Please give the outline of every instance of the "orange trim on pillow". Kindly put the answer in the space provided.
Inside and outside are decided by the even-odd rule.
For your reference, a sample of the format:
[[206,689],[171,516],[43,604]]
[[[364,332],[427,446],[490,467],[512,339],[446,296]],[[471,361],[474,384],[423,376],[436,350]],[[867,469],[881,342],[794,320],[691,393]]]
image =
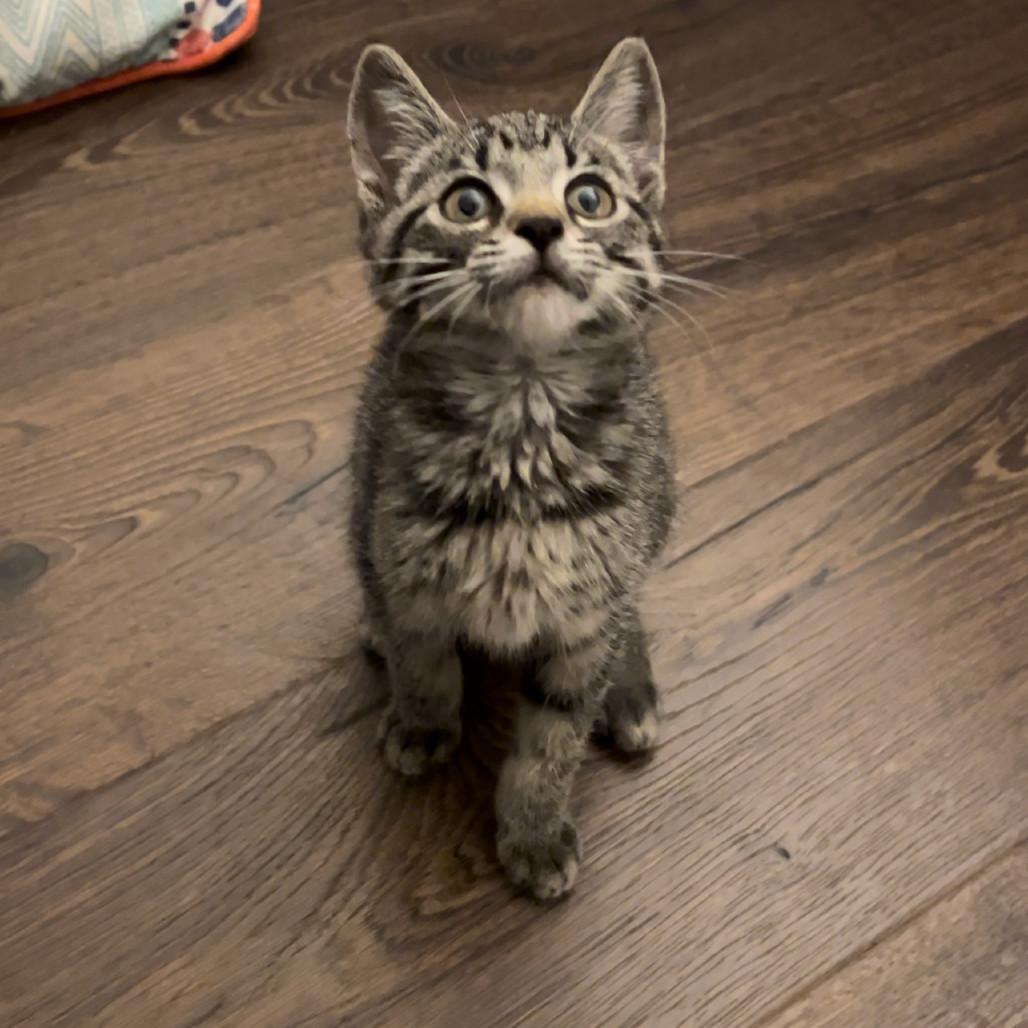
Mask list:
[[22,105],[10,107],[0,107],[0,120],[41,110],[53,106],[117,88],[147,79],[190,72],[212,64],[250,39],[256,30],[260,8],[260,0],[248,0],[246,13],[243,22],[228,36],[196,55],[172,61],[157,61],[139,67],[126,69],[108,76],[82,83],[46,97],[41,97]]

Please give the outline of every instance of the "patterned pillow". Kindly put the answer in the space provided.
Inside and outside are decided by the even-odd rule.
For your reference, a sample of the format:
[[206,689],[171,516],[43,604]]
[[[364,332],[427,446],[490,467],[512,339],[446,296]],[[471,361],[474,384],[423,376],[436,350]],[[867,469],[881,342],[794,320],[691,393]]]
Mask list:
[[18,114],[150,77],[188,71],[212,63],[248,39],[256,29],[260,0],[0,0],[0,118]]

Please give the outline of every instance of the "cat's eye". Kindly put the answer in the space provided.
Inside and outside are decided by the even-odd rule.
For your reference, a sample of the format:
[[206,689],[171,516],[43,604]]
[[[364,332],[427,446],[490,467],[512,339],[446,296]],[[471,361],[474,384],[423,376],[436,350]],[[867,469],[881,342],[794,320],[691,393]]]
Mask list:
[[609,217],[613,213],[615,206],[614,198],[610,190],[604,182],[595,176],[580,176],[569,185],[565,195],[567,206],[574,215],[584,219],[593,220]]
[[488,216],[492,207],[492,194],[485,185],[472,182],[462,182],[452,187],[441,202],[441,208],[444,215],[451,221],[462,224],[470,224],[481,220]]

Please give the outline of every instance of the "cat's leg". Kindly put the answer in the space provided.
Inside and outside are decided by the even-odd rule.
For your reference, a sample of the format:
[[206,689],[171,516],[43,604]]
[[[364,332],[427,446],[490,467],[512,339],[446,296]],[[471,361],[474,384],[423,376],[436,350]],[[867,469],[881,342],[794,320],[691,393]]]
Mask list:
[[660,709],[658,692],[653,679],[646,639],[635,607],[630,605],[619,623],[608,663],[604,670],[607,683],[601,714],[597,721],[596,734],[625,755],[640,755],[653,750],[657,746]]
[[391,696],[380,726],[379,736],[387,762],[400,773],[410,776],[420,775],[449,758],[459,744],[461,733],[460,713],[462,689],[462,671],[455,640],[444,635],[383,630],[372,623],[372,632],[378,637],[387,666]]
[[372,527],[373,517],[370,485],[366,482],[361,486],[360,472],[367,464],[366,443],[358,431],[355,441],[353,459],[355,480],[350,519],[350,542],[362,598],[363,607],[358,624],[358,641],[363,651],[380,660],[385,660],[387,648],[387,616],[381,581],[372,552]]
[[515,742],[501,769],[497,792],[498,856],[513,884],[545,902],[558,899],[572,890],[580,857],[577,833],[569,811],[572,784],[603,701],[603,668],[611,648],[611,630],[609,626],[592,637],[554,651],[545,658],[536,676],[526,677],[519,708]]

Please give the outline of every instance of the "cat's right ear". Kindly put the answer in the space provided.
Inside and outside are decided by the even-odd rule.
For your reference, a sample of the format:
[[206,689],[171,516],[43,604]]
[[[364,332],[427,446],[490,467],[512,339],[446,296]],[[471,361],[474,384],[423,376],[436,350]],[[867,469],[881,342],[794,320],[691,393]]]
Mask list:
[[587,137],[593,134],[616,143],[623,151],[635,175],[642,197],[661,207],[664,194],[665,107],[658,72],[647,44],[640,38],[627,38],[615,46],[593,79],[572,118],[576,135]]
[[401,170],[416,152],[432,142],[451,121],[403,59],[389,47],[377,44],[366,47],[359,60],[351,89],[348,110],[348,133],[359,202],[373,217],[388,208],[396,199],[396,182]]

